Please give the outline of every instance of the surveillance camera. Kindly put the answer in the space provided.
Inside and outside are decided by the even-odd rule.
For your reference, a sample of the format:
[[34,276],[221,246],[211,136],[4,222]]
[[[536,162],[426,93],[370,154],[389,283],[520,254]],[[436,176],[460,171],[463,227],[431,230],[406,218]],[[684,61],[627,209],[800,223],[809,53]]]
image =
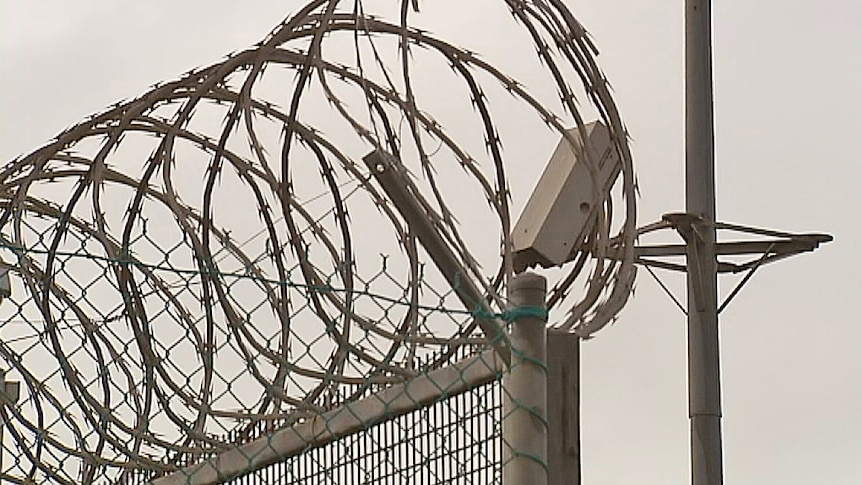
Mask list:
[[565,136],[560,140],[512,232],[514,266],[517,273],[536,265],[544,267],[558,266],[573,259],[582,248],[583,243],[596,221],[596,205],[599,201],[594,200],[594,182],[585,159],[586,155],[594,163],[598,171],[596,181],[599,185],[598,192],[604,202],[621,170],[619,154],[611,141],[608,127],[597,121],[584,126],[587,143],[583,142],[579,129],[568,130],[568,134],[577,142],[573,145]]

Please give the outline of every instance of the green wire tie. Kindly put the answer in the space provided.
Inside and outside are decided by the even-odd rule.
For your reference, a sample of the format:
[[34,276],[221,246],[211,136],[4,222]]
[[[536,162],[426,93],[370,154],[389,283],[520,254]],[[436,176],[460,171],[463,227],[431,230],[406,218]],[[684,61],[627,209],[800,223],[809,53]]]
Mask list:
[[489,312],[483,309],[479,309],[472,312],[473,316],[479,318],[490,319],[499,318],[509,323],[517,320],[523,317],[535,317],[540,319],[544,322],[548,322],[548,310],[540,306],[519,306],[500,313],[495,313]]

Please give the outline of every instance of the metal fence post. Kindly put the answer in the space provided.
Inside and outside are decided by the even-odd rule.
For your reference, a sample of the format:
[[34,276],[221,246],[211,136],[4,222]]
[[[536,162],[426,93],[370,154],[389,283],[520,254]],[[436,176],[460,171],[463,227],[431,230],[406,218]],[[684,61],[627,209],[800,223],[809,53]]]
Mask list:
[[549,329],[547,349],[548,363],[548,453],[549,485],[581,485],[580,445],[580,421],[579,406],[580,402],[579,357],[580,337],[568,331]]
[[[0,367],[0,393],[4,394],[0,398],[0,409],[8,403],[13,404],[17,402],[20,397],[20,383],[15,381],[6,381],[6,371]],[[0,476],[4,474],[3,463],[3,456],[5,452],[4,433],[4,429],[7,424],[3,418],[3,414],[0,412]]]
[[[4,421],[3,417],[3,413],[0,413],[0,476],[4,475],[3,461],[3,457],[5,453],[4,433],[6,425],[5,419]],[[0,392],[5,393],[6,381],[6,371],[0,367]],[[5,406],[5,400],[0,400],[0,407]]]
[[511,363],[504,376],[503,419],[503,485],[547,485],[548,472],[547,465],[547,357],[546,353],[547,339],[545,320],[543,316],[546,294],[546,281],[544,277],[529,272],[514,277],[509,288],[509,302],[512,321],[510,333]]

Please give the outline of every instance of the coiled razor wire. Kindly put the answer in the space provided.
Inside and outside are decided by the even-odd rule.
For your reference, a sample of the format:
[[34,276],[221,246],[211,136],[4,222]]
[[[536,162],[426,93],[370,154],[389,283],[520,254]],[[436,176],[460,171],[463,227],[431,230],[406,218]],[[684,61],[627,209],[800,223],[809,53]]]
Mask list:
[[[48,144],[0,168],[0,272],[11,280],[11,294],[0,305],[0,366],[22,386],[19,402],[0,392],[4,446],[1,478],[12,483],[114,483],[140,471],[160,476],[249,440],[266,430],[289,427],[485,349],[489,343],[473,322],[480,307],[505,317],[505,290],[512,273],[510,182],[512,164],[502,149],[513,105],[539,123],[575,144],[567,128],[584,129],[586,117],[597,117],[607,125],[622,166],[623,220],[613,229],[610,200],[595,192],[599,216],[588,238],[591,248],[561,270],[547,307],[569,311],[557,324],[587,338],[616,317],[632,289],[636,187],[626,134],[586,32],[561,0],[485,1],[489,8],[507,8],[514,20],[512,31],[536,50],[541,81],[558,92],[550,102],[477,53],[452,44],[422,28],[418,1],[378,2],[315,0],[302,7],[257,45],[119,104],[66,130]],[[488,299],[467,309],[360,159],[373,149],[388,152],[403,164],[432,224],[465,269],[462,275],[481,288]],[[613,242],[621,259],[603,257]]]

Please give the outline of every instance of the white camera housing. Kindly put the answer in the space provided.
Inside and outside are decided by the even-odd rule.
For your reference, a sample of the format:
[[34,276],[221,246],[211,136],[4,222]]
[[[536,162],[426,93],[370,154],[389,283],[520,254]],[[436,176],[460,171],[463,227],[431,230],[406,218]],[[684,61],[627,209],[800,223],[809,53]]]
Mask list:
[[620,156],[611,141],[609,129],[599,121],[585,125],[586,144],[582,139],[578,129],[568,130],[569,135],[578,143],[573,146],[564,136],[559,142],[512,232],[514,268],[516,272],[521,272],[530,267],[537,265],[544,267],[558,266],[573,259],[582,248],[584,242],[596,219],[596,210],[594,198],[594,184],[585,157],[592,161],[597,169],[598,194],[602,203],[609,197],[609,192],[621,170]]

